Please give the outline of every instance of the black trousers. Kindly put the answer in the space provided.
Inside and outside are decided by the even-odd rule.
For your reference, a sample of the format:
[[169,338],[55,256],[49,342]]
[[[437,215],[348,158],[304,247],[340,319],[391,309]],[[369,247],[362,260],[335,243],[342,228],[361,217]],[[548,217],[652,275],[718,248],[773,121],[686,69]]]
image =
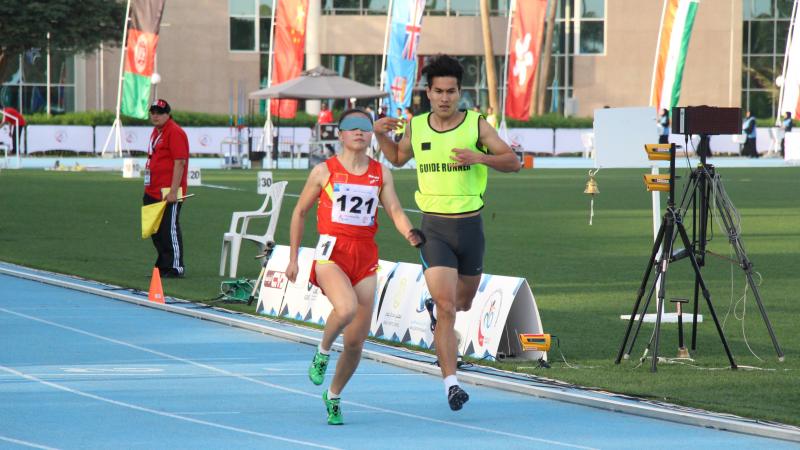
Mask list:
[[[182,234],[179,221],[180,212],[182,204],[179,202],[175,203],[167,203],[158,231],[151,237],[158,256],[154,266],[158,268],[162,275],[167,272],[171,271],[177,274],[184,274],[183,248],[182,241]],[[144,193],[143,200],[143,204],[146,205],[161,201]]]

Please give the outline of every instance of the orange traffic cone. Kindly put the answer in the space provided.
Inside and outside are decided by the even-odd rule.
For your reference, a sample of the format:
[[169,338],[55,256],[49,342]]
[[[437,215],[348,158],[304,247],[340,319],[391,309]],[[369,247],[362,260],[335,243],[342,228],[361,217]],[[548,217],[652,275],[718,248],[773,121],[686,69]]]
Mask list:
[[162,285],[160,277],[160,273],[158,268],[154,267],[150,285],[148,297],[149,301],[158,303],[165,304],[165,302]]

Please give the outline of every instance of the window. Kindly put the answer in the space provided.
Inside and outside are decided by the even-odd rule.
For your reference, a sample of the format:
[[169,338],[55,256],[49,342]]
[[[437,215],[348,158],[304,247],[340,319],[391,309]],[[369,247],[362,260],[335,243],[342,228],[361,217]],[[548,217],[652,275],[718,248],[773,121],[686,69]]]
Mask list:
[[777,111],[780,91],[774,82],[782,72],[785,47],[787,40],[792,4],[792,0],[743,0],[743,11],[744,15],[742,51],[742,109],[751,111],[755,117],[777,117],[781,112]]
[[[389,0],[310,0],[314,1],[320,1],[322,14],[329,15],[387,15]],[[426,0],[425,15],[454,16],[476,16],[480,14],[480,0]],[[490,15],[506,16],[510,0],[489,0]],[[400,2],[409,0],[396,0]]]
[[577,54],[604,54],[604,44],[605,0],[579,0],[575,2],[575,33]]
[[256,51],[257,27],[256,14],[257,0],[229,0],[230,51]]
[[[45,112],[47,108],[47,90],[46,51],[39,49],[30,49],[10,62],[9,75],[7,79],[1,80],[0,93],[0,100],[4,106],[13,106],[24,114]],[[51,51],[50,90],[50,107],[52,114],[75,111],[75,60],[74,55],[59,51]]]

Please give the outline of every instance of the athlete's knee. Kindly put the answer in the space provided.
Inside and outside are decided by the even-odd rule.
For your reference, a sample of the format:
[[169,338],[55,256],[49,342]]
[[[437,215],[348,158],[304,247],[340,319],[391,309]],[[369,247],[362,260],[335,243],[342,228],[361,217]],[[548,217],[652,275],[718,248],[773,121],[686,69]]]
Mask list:
[[364,340],[356,337],[350,338],[344,335],[343,343],[344,351],[350,354],[356,355],[356,356],[360,355],[363,349],[364,344]]
[[452,302],[436,301],[436,317],[438,321],[443,322],[454,322],[457,310],[455,303]]
[[457,302],[456,307],[456,311],[458,312],[462,312],[467,311],[471,309],[473,299],[471,297],[467,299],[461,299]]
[[356,302],[343,302],[334,308],[334,312],[338,318],[340,320],[346,324],[349,324],[355,318],[357,311],[357,306]]

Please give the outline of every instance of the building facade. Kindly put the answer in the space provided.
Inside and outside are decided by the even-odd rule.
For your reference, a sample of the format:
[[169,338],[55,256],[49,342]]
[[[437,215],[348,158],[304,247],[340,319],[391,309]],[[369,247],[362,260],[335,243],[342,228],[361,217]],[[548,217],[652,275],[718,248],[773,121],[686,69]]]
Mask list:
[[[156,68],[162,81],[153,87],[155,95],[169,99],[175,109],[225,114],[245,111],[244,94],[266,85],[269,57],[272,0],[169,0],[166,4],[159,41]],[[598,108],[648,105],[663,0],[557,0],[550,72],[544,83],[546,110],[589,116]],[[739,106],[761,117],[775,117],[778,92],[774,79],[781,73],[792,0],[702,0],[698,9],[684,73],[680,104],[692,105]],[[357,81],[379,85],[388,0],[311,0],[307,49],[307,67],[319,63]],[[457,56],[465,67],[463,106],[489,106],[479,0],[428,0],[419,47],[422,63],[427,56],[443,53]],[[51,61],[51,105],[52,111],[115,110],[120,59],[119,49],[106,47],[90,55],[56,55]],[[18,104],[24,112],[43,111],[45,78],[41,51],[34,49],[21,56],[18,73],[4,81],[0,95],[4,104]],[[508,0],[490,0],[491,32],[500,97],[502,93]],[[419,81],[414,98],[415,108],[425,108],[424,83]]]

